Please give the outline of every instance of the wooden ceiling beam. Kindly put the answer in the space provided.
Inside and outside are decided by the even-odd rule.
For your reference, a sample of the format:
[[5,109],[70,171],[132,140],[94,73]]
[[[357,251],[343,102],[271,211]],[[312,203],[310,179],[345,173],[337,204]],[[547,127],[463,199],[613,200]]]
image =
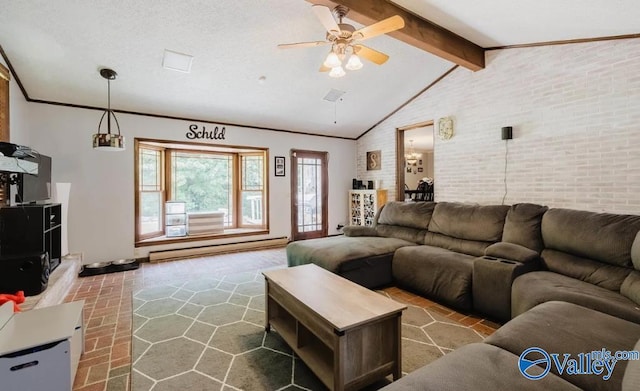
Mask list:
[[369,25],[394,15],[399,15],[405,20],[405,27],[401,29],[387,34],[399,40],[473,71],[484,69],[485,65],[485,49],[459,36],[388,1],[382,0],[305,0],[310,3],[324,5],[332,9],[339,4],[349,8],[348,18],[363,25]]

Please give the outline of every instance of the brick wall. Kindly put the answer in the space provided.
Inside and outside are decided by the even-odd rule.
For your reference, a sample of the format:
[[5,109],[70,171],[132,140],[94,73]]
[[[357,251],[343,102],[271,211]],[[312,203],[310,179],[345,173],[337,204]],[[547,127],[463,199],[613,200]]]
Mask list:
[[[512,125],[514,137],[508,144],[507,182],[508,188],[505,203],[532,202],[557,207],[640,214],[640,39],[625,40],[488,51],[486,69],[475,73],[459,68],[393,116],[358,140],[358,177],[364,179],[381,179],[390,192],[390,200],[395,198],[395,128],[447,116],[454,116],[455,136],[447,141],[435,140],[435,200],[501,203],[505,192],[504,179],[506,141],[501,140],[500,127]],[[381,149],[384,167],[381,171],[366,171],[364,152]]]

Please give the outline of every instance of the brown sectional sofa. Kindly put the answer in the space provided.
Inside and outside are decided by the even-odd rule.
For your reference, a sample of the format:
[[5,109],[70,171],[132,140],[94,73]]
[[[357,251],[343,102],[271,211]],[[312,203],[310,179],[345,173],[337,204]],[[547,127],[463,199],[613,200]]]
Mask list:
[[394,284],[463,311],[474,310],[504,322],[542,302],[554,300],[568,301],[640,323],[640,216],[608,214],[566,209],[550,209],[536,204],[482,205],[441,202],[388,202],[378,214],[375,227],[345,227],[345,235],[290,243],[287,247],[288,266],[314,263],[370,288]]
[[543,302],[551,300],[560,300],[574,303],[608,313],[640,324],[640,216],[605,214],[563,209],[550,209],[542,218],[541,231],[544,243],[544,248],[541,253],[542,271],[523,276],[515,281],[512,291],[512,315],[516,316]]
[[604,348],[611,350],[640,350],[640,216],[621,215],[562,209],[550,209],[536,204],[496,205],[485,206],[444,202],[412,203],[390,202],[379,211],[374,228],[346,227],[344,236],[289,243],[287,254],[289,266],[313,262],[370,288],[392,283],[464,311],[474,310],[504,322],[514,317],[483,343],[467,345],[389,385],[385,390],[495,389],[610,390],[640,390],[640,361],[619,362],[611,379],[604,381],[599,376],[577,376],[552,370],[543,380],[527,380],[518,370],[518,358],[527,347],[538,346],[549,352],[576,354]]
[[[538,380],[527,379],[519,372],[519,358],[529,347],[538,347],[550,354],[557,353],[562,361],[565,354],[571,354],[571,358],[579,358],[578,354],[601,350],[605,348],[611,352],[640,350],[640,325],[603,313],[567,302],[551,301],[539,305],[510,321],[483,342],[466,345],[415,371],[382,389],[381,391],[500,390],[558,390],[630,391],[640,389],[640,361],[618,361],[611,372],[604,370],[602,374],[569,374],[565,366],[562,375],[556,365],[550,365],[550,372]],[[542,375],[543,366],[527,373],[535,375]],[[603,379],[610,374],[611,378]]]

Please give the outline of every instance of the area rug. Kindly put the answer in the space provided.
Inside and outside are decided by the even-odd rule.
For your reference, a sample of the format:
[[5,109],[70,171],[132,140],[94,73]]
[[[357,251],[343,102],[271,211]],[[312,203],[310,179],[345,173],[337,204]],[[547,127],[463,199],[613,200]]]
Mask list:
[[[243,390],[252,391],[281,390],[327,390],[324,386],[277,334],[277,330],[270,333],[264,331],[265,314],[264,279],[260,271],[253,271],[216,278],[207,278],[147,288],[134,292],[132,391],[209,390]],[[484,336],[469,328],[428,310],[409,305],[402,318],[402,370],[406,374],[465,344],[482,341]],[[388,384],[388,378],[367,388],[373,390]]]

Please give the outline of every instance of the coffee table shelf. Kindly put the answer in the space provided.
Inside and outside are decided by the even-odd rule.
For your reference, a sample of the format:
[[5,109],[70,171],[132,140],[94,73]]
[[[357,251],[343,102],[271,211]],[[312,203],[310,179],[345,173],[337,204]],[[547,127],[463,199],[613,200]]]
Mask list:
[[336,391],[360,389],[390,374],[397,380],[401,375],[401,316],[405,306],[314,265],[310,264],[290,268],[264,272],[266,295],[266,319],[265,328],[268,332],[272,325],[291,348],[328,388]]
[[270,310],[278,314],[270,319],[270,323],[285,341],[292,349],[311,369],[318,378],[325,384],[330,384],[333,380],[333,358],[331,349],[327,346],[275,301],[274,301],[270,303]]

